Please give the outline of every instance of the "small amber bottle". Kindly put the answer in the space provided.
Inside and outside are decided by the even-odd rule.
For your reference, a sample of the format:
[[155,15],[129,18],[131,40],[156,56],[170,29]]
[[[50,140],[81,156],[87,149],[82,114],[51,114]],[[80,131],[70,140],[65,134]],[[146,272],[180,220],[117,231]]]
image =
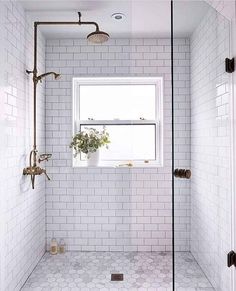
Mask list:
[[65,254],[66,248],[65,242],[62,238],[59,243],[59,253],[63,254],[64,252]]
[[50,246],[50,254],[55,255],[57,254],[58,250],[58,246],[57,242],[55,238],[52,238]]

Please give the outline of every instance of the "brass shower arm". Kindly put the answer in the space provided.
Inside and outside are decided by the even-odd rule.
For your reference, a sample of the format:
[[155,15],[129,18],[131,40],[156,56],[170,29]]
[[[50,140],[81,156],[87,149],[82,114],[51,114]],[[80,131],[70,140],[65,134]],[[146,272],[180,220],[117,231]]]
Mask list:
[[99,31],[99,25],[95,22],[82,22],[81,19],[81,15],[82,17],[81,12],[78,12],[79,20],[78,24],[81,25],[95,25],[96,29],[96,31]]
[[96,31],[100,30],[99,29],[99,25],[95,22],[86,22],[82,21],[78,20],[80,21],[68,22],[63,22],[59,21],[53,22],[52,21],[46,22],[35,22],[34,24],[36,27],[40,25],[94,25],[96,27]]
[[79,25],[94,25],[96,27],[96,31],[97,31],[101,30],[99,29],[99,25],[95,22],[78,22]]

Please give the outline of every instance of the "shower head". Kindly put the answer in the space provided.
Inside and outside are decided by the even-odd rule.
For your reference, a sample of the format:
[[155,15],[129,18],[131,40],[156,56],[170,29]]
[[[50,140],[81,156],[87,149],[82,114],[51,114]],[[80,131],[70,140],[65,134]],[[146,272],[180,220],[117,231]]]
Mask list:
[[110,37],[108,33],[101,31],[100,32],[99,25],[95,22],[88,21],[86,22],[81,21],[81,16],[82,16],[81,12],[78,12],[79,19],[78,24],[81,25],[94,25],[96,28],[97,29],[93,32],[89,34],[88,34],[87,38],[90,42],[98,44],[100,44],[107,41],[109,38]]
[[93,43],[100,44],[105,42],[108,41],[109,37],[110,37],[108,33],[98,30],[97,30],[94,32],[90,33],[87,37],[88,40]]
[[43,78],[44,78],[49,75],[53,75],[55,80],[56,80],[60,79],[61,75],[57,73],[53,72],[48,72],[43,74],[39,76],[38,75],[36,79],[38,80],[36,80],[37,82],[40,81],[41,82]]

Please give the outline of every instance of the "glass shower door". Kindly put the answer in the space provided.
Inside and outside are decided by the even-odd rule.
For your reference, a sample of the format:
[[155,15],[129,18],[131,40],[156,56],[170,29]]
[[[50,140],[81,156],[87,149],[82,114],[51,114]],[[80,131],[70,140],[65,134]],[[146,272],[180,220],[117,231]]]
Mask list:
[[173,153],[174,187],[173,191],[174,221],[174,265],[175,273],[174,280],[175,290],[213,290],[226,291],[230,290],[230,270],[227,266],[227,254],[231,249],[231,210],[230,163],[230,118],[229,114],[230,74],[225,71],[225,59],[230,57],[230,21],[204,1],[178,1],[173,3],[173,122],[174,128]]

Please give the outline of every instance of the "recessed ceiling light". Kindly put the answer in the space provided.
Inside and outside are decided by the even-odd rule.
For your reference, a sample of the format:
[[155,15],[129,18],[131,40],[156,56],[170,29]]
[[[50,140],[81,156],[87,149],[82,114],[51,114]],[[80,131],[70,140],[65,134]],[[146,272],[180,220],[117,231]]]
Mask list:
[[115,20],[118,21],[124,20],[125,16],[123,13],[115,13],[110,16]]

